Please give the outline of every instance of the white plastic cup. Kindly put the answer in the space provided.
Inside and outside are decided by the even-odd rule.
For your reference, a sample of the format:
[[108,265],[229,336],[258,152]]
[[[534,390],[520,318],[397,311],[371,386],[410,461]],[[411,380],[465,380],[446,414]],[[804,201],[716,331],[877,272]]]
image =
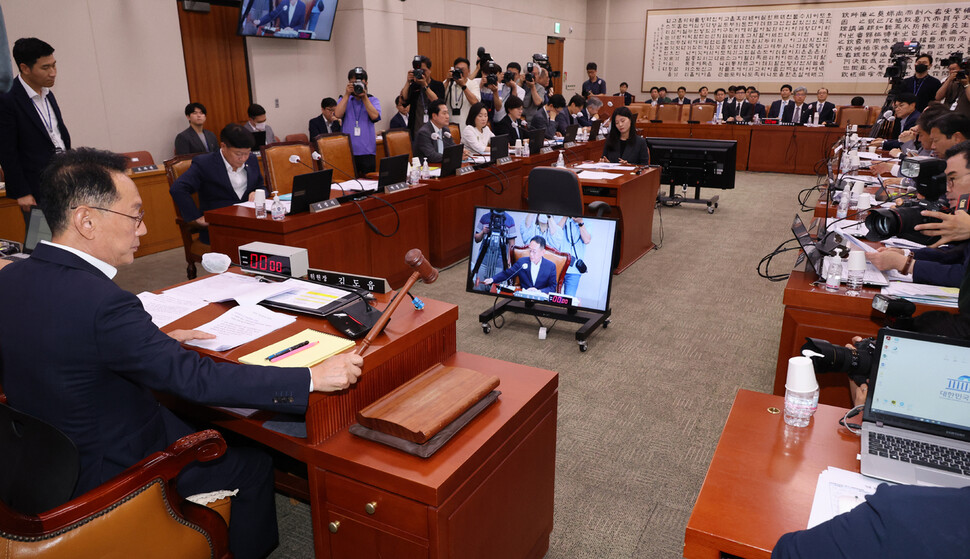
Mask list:
[[814,369],[811,359],[804,356],[797,356],[789,359],[789,364],[786,385],[784,420],[786,424],[796,427],[807,427],[817,408],[819,391]]
[[801,356],[796,356],[789,359],[785,389],[797,392],[810,392],[818,389],[818,385],[813,364],[809,357]]
[[515,142],[514,149],[516,154],[521,156],[523,144],[521,139],[517,139]]
[[865,252],[861,250],[851,250],[848,256],[847,267],[848,271],[864,271],[866,268],[866,263]]
[[867,210],[871,208],[871,195],[865,191],[858,195],[857,210]]
[[873,143],[868,146],[868,151],[871,153],[875,153],[877,149],[878,146],[874,143]]

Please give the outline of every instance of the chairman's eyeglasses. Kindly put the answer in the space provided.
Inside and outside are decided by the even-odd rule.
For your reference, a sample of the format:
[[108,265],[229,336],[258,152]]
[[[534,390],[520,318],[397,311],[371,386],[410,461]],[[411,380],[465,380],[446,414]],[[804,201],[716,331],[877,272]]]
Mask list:
[[[140,211],[137,215],[130,215],[120,212],[112,210],[107,208],[97,207],[90,207],[90,208],[115,214],[123,216],[135,220],[135,228],[138,229],[143,222],[145,214],[144,210]],[[72,210],[77,209],[78,206],[71,207]]]

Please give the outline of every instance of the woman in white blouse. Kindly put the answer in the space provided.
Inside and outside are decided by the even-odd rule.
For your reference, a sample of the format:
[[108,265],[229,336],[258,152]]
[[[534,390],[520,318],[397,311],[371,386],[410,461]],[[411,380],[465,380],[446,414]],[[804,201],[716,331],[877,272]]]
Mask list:
[[487,154],[489,151],[489,141],[494,135],[487,124],[489,119],[487,110],[484,103],[479,102],[471,106],[469,113],[466,119],[466,125],[461,134],[462,142],[471,153],[476,154]]

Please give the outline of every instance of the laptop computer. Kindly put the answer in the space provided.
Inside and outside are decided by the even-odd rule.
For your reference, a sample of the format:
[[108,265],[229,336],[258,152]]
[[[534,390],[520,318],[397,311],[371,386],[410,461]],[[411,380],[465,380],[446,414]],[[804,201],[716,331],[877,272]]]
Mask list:
[[251,132],[253,135],[255,143],[253,148],[259,148],[267,144],[266,131],[264,130],[262,131],[255,131]]
[[529,154],[532,156],[540,154],[545,142],[545,130],[540,128],[536,128],[528,131],[529,143]]
[[51,241],[52,234],[42,210],[34,205],[31,209],[27,225],[25,239],[22,245],[13,241],[9,245],[4,248],[6,253],[8,248],[12,251],[16,251],[19,246],[20,251],[3,257],[4,260],[14,261],[26,258],[32,253],[41,240]]
[[[458,144],[444,148],[442,158],[440,173],[439,177],[445,177],[455,175],[458,168],[462,166],[464,148],[463,144]],[[506,143],[506,152],[507,150],[507,141]]]
[[601,121],[597,120],[592,122],[589,133],[589,141],[594,141],[597,139],[601,125]]
[[400,155],[382,158],[380,162],[380,168],[378,182],[378,193],[384,192],[385,188],[397,184],[406,182],[407,168],[410,159],[407,153]]
[[327,169],[293,176],[292,194],[289,215],[308,212],[311,204],[329,199],[331,192],[333,169]]
[[490,140],[490,161],[493,165],[500,158],[508,157],[508,150],[509,144],[508,135],[501,135],[493,136]]
[[573,124],[568,126],[564,135],[563,140],[563,145],[570,143],[575,142],[576,136],[579,128],[579,124]]
[[892,329],[883,327],[879,332],[863,415],[861,450],[861,474],[906,484],[958,487],[970,486],[970,341]]
[[[811,237],[800,217],[796,214],[791,227],[792,232],[819,278],[823,277],[823,253],[818,242]],[[863,281],[865,285],[888,286],[889,282],[884,273],[877,268],[871,262],[867,261]],[[845,283],[847,274],[847,265],[843,262],[841,273],[842,283]]]

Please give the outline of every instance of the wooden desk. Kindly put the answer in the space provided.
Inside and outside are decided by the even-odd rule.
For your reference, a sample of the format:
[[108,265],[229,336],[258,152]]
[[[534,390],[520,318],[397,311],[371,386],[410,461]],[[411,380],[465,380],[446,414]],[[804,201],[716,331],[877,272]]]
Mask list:
[[[403,255],[412,248],[420,248],[424,254],[429,254],[427,187],[420,186],[378,196],[393,204],[400,221],[399,230],[391,237],[381,237],[368,227],[356,204],[351,202],[316,213],[305,213],[287,217],[281,221],[255,218],[253,209],[233,206],[205,212],[208,223],[212,250],[236,258],[239,246],[256,240],[277,244],[308,248],[310,267],[386,278],[394,286],[401,286],[411,273],[411,269],[404,263]],[[373,197],[358,202],[370,221],[384,233],[392,233],[398,221],[394,210]]]
[[845,133],[841,128],[823,127],[785,126],[765,125],[763,126],[751,126],[751,136],[747,169],[752,171],[778,172],[804,174],[815,174],[815,167],[819,161],[831,155],[830,147]]
[[4,239],[22,243],[25,239],[26,229],[22,211],[21,211],[16,199],[4,197],[0,197],[0,239]]
[[[365,354],[364,372],[356,385],[346,391],[330,394],[312,394],[306,418],[308,439],[295,438],[265,429],[262,424],[275,414],[260,411],[247,419],[221,409],[205,408],[177,401],[167,403],[182,412],[236,432],[307,464],[316,557],[338,559],[382,557],[444,559],[486,558],[539,559],[546,553],[553,520],[558,379],[557,373],[455,352],[457,306],[427,299],[423,312],[402,305],[385,332]],[[355,412],[437,362],[478,370],[499,376],[501,397],[429,459],[420,459],[350,435],[346,427],[356,421]],[[216,359],[231,361],[310,326],[333,333],[328,323],[301,315],[296,322],[262,339],[225,353],[202,352]],[[211,305],[168,326],[166,330],[196,327],[222,310],[224,305]],[[374,513],[365,512],[367,504],[374,504]]]
[[159,169],[137,173],[130,175],[136,186],[142,199],[145,212],[145,222],[148,232],[140,238],[140,245],[135,257],[151,254],[174,248],[182,247],[182,240],[179,228],[175,222],[175,209],[170,193],[165,171],[162,165]]
[[783,413],[771,414],[766,408],[773,407],[783,411],[783,397],[739,389],[685,531],[684,557],[688,559],[720,559],[723,553],[748,559],[768,559],[775,543],[785,533],[806,528],[819,474],[830,466],[858,472],[859,464],[855,457],[860,448],[859,438],[837,425],[845,409],[821,404],[807,428],[792,428],[783,422]]
[[619,258],[614,272],[619,274],[656,246],[652,243],[652,224],[657,195],[659,190],[660,170],[655,168],[643,170],[640,175],[630,172],[625,173],[620,177],[608,180],[596,180],[582,179],[583,199],[585,205],[595,201],[603,201],[611,206],[612,212],[610,216],[618,219],[620,250]]
[[[871,309],[872,297],[880,292],[879,288],[865,287],[860,290],[861,295],[856,297],[846,295],[846,287],[842,286],[838,292],[829,292],[822,286],[816,287],[811,284],[818,279],[814,271],[804,271],[800,267],[791,273],[785,289],[783,298],[784,310],[773,392],[777,395],[784,395],[788,359],[799,354],[806,337],[819,338],[838,345],[850,343],[853,336],[874,336],[885,323],[884,316]],[[843,407],[852,407],[845,374],[825,374],[820,372],[816,375],[820,386],[820,402]],[[944,310],[956,313],[956,309],[918,304],[916,314],[932,310]]]

